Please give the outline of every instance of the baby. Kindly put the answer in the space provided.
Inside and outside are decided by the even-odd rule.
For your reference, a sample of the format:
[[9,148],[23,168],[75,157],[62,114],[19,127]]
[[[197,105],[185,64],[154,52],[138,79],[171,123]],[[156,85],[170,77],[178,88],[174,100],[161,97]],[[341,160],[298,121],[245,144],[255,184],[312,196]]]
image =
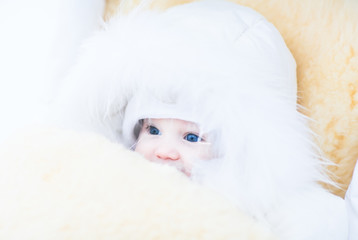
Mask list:
[[140,121],[141,125],[141,129],[139,133],[138,140],[135,146],[135,151],[140,153],[147,159],[153,162],[163,163],[173,166],[184,173],[189,177],[191,174],[191,170],[195,160],[209,160],[212,156],[210,148],[210,143],[206,140],[208,136],[200,134],[199,127],[195,123],[179,119],[145,119]]
[[131,99],[127,105],[124,117],[123,129],[124,141],[130,143],[130,148],[141,154],[147,159],[153,162],[169,165],[174,167],[188,176],[191,176],[194,165],[199,165],[202,160],[206,161],[212,159],[214,155],[211,148],[212,136],[209,131],[205,131],[199,122],[202,122],[199,117],[200,111],[193,109],[184,102],[178,101],[174,103],[167,103],[161,100],[149,93],[144,91],[140,91]]

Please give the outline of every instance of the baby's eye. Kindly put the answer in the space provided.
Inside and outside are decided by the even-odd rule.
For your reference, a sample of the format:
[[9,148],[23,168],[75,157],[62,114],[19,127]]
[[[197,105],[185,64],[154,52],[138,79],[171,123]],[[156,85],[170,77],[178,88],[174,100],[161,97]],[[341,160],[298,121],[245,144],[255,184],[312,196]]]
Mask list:
[[155,128],[157,127],[152,126],[148,126],[148,129],[147,127],[149,134],[154,135],[160,135],[160,133],[159,129]]
[[190,133],[186,135],[185,134],[184,139],[190,142],[198,142],[202,140],[200,137],[195,134],[191,133]]

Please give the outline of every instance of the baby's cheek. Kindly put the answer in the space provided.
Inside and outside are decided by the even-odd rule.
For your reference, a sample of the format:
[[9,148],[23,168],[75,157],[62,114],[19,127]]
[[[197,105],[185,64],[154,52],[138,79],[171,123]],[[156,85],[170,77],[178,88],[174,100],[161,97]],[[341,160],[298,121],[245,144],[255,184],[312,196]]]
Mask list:
[[189,167],[199,163],[196,161],[203,161],[212,159],[212,155],[209,149],[205,146],[196,146],[196,147],[186,151],[186,155],[185,160],[186,158],[185,165],[187,166],[191,166]]
[[213,155],[211,150],[209,146],[202,146],[200,149],[199,155],[199,159],[204,160],[209,160],[213,158]]
[[145,140],[140,140],[136,145],[135,149],[134,151],[139,153],[144,156],[144,157],[148,159],[150,154],[150,147],[146,142]]

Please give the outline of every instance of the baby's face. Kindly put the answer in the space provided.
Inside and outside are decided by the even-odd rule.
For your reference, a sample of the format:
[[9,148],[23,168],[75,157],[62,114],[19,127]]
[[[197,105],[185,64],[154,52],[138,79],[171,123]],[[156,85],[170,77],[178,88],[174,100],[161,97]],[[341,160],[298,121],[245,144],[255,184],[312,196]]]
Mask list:
[[205,135],[200,135],[198,126],[194,123],[177,119],[145,119],[142,126],[135,149],[135,151],[143,155],[147,159],[151,161],[172,165],[190,177],[192,167],[195,162],[199,160],[207,160],[212,158],[210,143],[206,142]]

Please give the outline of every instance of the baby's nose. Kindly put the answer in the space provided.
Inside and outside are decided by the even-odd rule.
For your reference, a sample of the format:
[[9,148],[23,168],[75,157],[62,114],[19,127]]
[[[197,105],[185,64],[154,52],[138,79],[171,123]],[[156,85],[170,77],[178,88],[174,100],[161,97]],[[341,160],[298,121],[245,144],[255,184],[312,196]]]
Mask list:
[[155,154],[156,157],[162,160],[173,160],[171,161],[179,160],[180,158],[180,154],[178,150],[176,148],[168,146],[161,146],[156,149],[154,154]]

